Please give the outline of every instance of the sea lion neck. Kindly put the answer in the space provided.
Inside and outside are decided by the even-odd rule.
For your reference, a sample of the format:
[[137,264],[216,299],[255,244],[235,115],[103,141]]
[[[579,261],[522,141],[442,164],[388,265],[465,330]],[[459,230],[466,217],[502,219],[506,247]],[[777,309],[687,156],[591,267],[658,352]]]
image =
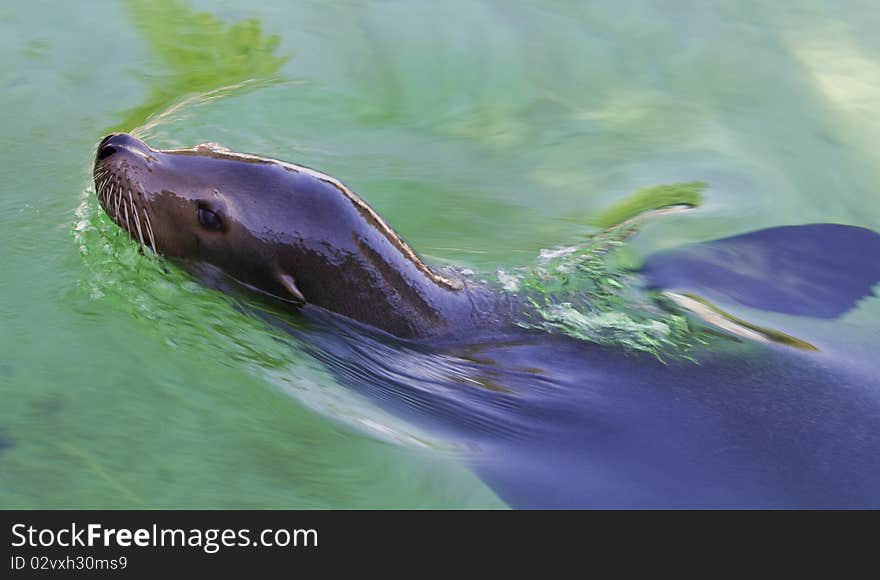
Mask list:
[[[442,334],[470,321],[470,300],[462,280],[453,274],[441,274],[426,264],[394,230],[365,202],[340,182],[309,170],[293,169],[283,167],[292,174],[284,179],[299,191],[298,221],[308,223],[294,234],[290,232],[278,246],[279,269],[290,274],[298,290],[306,301],[404,338],[413,338]],[[284,224],[278,224],[274,231],[285,231]]]

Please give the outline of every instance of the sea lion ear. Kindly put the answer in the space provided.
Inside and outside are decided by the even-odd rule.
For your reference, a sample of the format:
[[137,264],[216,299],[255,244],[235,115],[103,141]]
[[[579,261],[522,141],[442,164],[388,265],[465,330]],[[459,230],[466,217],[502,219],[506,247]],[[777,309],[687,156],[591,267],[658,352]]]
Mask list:
[[300,290],[299,290],[293,277],[287,274],[279,274],[279,280],[282,285],[287,291],[293,300],[300,303],[306,303],[306,299]]

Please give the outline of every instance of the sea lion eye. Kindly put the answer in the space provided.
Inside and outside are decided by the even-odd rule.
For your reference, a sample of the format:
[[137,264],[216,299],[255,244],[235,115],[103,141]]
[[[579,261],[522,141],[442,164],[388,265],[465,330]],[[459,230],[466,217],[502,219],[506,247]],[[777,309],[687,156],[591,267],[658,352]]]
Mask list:
[[206,229],[210,230],[219,231],[223,229],[223,224],[219,215],[210,209],[200,206],[198,209],[198,217],[200,225]]

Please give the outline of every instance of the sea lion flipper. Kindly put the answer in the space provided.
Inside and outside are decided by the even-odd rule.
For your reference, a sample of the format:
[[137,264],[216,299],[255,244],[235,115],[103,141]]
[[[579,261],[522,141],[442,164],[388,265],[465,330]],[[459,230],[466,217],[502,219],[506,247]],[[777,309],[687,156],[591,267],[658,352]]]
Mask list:
[[745,320],[725,311],[701,297],[691,294],[680,294],[670,291],[662,292],[666,297],[706,322],[729,333],[758,342],[773,342],[804,350],[820,350],[816,346],[806,341],[776,329],[763,326]]
[[287,274],[279,274],[279,280],[284,287],[295,301],[305,304],[306,300],[304,296],[297,286],[294,278]]
[[794,315],[828,319],[839,317],[852,308],[861,299],[872,294],[873,288],[880,280],[880,234],[864,228],[835,224],[810,224],[766,229],[741,235],[661,252],[648,257],[642,271],[651,287],[696,294],[715,301],[732,301],[752,308]]

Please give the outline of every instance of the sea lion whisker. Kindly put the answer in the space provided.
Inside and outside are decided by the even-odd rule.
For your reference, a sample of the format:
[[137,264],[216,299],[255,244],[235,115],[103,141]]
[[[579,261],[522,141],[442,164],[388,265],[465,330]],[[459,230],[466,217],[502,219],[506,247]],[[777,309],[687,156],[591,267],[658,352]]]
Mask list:
[[124,217],[125,217],[126,231],[127,229],[129,233],[133,233],[132,232],[129,221],[127,205],[123,203]]
[[106,192],[107,182],[105,177],[105,179],[97,182],[96,191],[97,196],[102,205],[104,205],[104,200]]
[[154,253],[158,254],[152,227],[147,210],[147,205],[145,201],[145,195],[142,187],[136,183],[136,193],[141,203],[141,209],[147,231],[152,247]]
[[[129,185],[128,194],[130,199],[132,194],[132,185],[134,188],[134,192],[141,204],[139,208],[136,203],[134,206],[138,208],[144,222],[144,228],[146,229],[150,242],[149,247],[153,248],[153,253],[157,254],[160,253],[156,249],[156,239],[153,233],[153,226],[150,222],[150,216],[147,210],[147,205],[144,200],[146,196],[143,189],[139,183],[135,182]],[[131,203],[135,203],[133,199]]]
[[125,213],[129,220],[128,222],[129,226],[129,232],[132,237],[134,241],[138,241],[135,235],[136,231],[134,227],[130,224],[137,219],[133,209],[130,205],[125,196],[123,196],[123,204],[125,209]]
[[138,234],[137,239],[139,243],[140,251],[144,255],[144,248],[146,245],[142,232],[142,230],[140,214],[136,205],[131,204],[131,214],[137,228],[137,232]]
[[114,184],[112,180],[108,179],[108,182],[105,187],[104,200],[104,206],[107,213],[112,216],[111,212],[115,213],[113,207],[112,200]]
[[132,193],[130,187],[128,190],[128,196],[130,203],[132,211],[132,216],[134,219],[137,229],[138,236],[142,250],[144,245],[144,241],[140,221],[141,221],[139,215],[137,211],[137,207],[134,203]]
[[115,197],[115,212],[117,217],[117,221],[119,221],[121,202],[121,187],[117,180],[114,180],[114,187],[116,192]]
[[152,229],[148,214],[145,207],[142,207],[142,211],[147,231],[153,251],[154,253],[158,254]]

